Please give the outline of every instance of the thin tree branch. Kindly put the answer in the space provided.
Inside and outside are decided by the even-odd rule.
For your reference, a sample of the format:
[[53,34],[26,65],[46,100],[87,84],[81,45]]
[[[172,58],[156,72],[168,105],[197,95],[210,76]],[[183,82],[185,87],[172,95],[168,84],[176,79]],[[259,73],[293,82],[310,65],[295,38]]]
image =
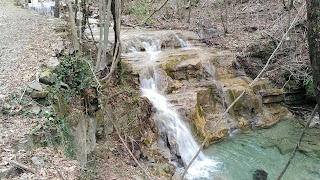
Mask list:
[[147,178],[151,180],[151,179],[147,172],[141,165],[139,162],[134,156],[130,150],[127,145],[124,141],[119,132],[117,127],[108,113],[107,111],[106,113],[107,115],[115,129],[118,136],[124,146],[130,155],[134,160],[137,164],[143,171],[147,177]]
[[[219,120],[212,129],[214,129],[221,121],[224,117],[237,102],[247,91],[250,88],[257,82],[267,68],[271,61],[282,44],[284,40],[288,34],[290,30],[294,25],[299,16],[299,15],[306,3],[304,3],[297,14],[289,27],[286,32],[282,37],[282,38],[277,46],[269,58],[267,62],[264,67],[256,77],[242,92],[229,106],[224,112],[221,116]],[[202,143],[198,151],[186,168],[182,176],[184,177],[184,176],[188,170],[191,165],[197,157],[203,148],[203,146],[208,139],[209,135],[208,134]]]
[[159,11],[166,5],[169,0],[167,0],[157,9],[145,20],[143,24],[147,24],[146,23],[155,13]]
[[318,104],[317,104],[311,114],[303,131],[300,137],[298,142],[297,142],[296,146],[289,159],[287,163],[282,171],[278,177],[277,180],[280,180],[284,174],[294,158],[296,154],[296,153],[300,147],[300,145],[304,135],[305,135],[306,131],[309,127],[311,122],[313,119],[315,115],[318,110]]
[[185,175],[186,175],[187,171],[190,167],[194,161],[198,156],[202,150],[205,144],[205,143],[208,139],[209,135],[208,134],[202,143],[199,149],[196,154],[192,159],[184,171],[181,177],[182,180],[183,180]]

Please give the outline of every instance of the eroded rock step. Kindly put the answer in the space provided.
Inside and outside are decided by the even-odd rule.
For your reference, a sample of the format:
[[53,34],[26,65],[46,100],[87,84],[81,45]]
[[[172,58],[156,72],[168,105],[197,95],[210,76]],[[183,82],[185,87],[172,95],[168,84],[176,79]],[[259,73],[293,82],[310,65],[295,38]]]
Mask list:
[[[221,119],[220,116],[226,109],[242,92],[253,80],[245,74],[237,63],[233,52],[211,48],[197,48],[195,47],[187,49],[169,49],[157,52],[146,53],[146,52],[133,53],[124,55],[122,59],[122,67],[124,67],[124,72],[131,75],[137,84],[139,84],[139,76],[149,77],[147,76],[153,73],[142,73],[151,65],[157,67],[151,71],[156,71],[158,82],[157,81],[158,89],[162,89],[162,94],[167,94],[167,98],[178,110],[180,114],[189,124],[193,132],[200,140],[209,135],[209,142],[214,142],[223,139],[232,129],[246,128],[250,126],[254,128],[263,128],[271,126],[280,120],[290,117],[291,113],[283,106],[279,104],[285,100],[284,92],[280,89],[276,89],[265,79],[260,79],[252,88],[248,89],[246,94],[234,105],[227,116]],[[152,57],[150,60],[150,53]]]

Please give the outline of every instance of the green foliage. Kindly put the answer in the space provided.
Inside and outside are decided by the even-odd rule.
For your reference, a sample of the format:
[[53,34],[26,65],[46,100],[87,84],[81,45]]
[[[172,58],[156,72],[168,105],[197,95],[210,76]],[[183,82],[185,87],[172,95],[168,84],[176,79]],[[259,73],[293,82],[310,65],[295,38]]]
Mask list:
[[310,96],[310,95],[314,95],[313,80],[312,76],[308,76],[305,80],[304,78],[303,84],[306,90],[306,94]]
[[58,80],[57,87],[60,87],[61,82],[63,82],[69,85],[72,94],[74,93],[78,95],[82,95],[86,89],[92,88],[96,88],[97,84],[92,73],[90,69],[89,63],[84,56],[78,56],[70,53],[65,55],[61,62],[60,66],[58,67],[54,70],[58,75]]
[[58,147],[62,147],[64,151],[64,155],[71,158],[74,157],[73,138],[67,123],[65,119],[57,118],[53,110],[49,111],[45,111],[42,115],[44,116],[45,120],[44,122],[38,130],[34,130],[39,134],[41,134],[45,135],[40,138],[39,143],[42,146],[52,146],[58,148]]

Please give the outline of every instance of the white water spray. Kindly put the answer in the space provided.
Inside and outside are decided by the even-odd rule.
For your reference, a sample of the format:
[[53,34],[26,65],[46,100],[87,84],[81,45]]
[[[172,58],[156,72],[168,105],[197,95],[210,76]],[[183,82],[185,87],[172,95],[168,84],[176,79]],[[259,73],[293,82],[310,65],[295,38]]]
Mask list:
[[175,35],[180,44],[181,48],[188,49],[190,49],[194,47],[187,41],[185,41],[177,35]]
[[[178,147],[179,153],[184,164],[184,166],[188,165],[197,152],[199,148],[190,131],[175,109],[171,104],[167,102],[166,98],[160,94],[156,84],[157,80],[157,76],[154,68],[152,77],[148,79],[143,79],[141,82],[141,86],[142,96],[146,97],[150,100],[157,111],[157,116],[154,118],[158,126],[160,132],[165,132],[169,136],[175,140]],[[186,178],[189,179],[210,179],[211,173],[215,171],[218,163],[208,158],[201,152],[200,153],[189,169]],[[145,48],[146,52],[150,54],[150,60],[154,59],[155,52],[159,52],[160,48],[158,47],[156,43],[144,43]]]
[[[179,151],[182,160],[185,166],[189,164],[192,159],[197,152],[199,148],[187,126],[179,116],[171,104],[167,102],[166,98],[162,95],[158,93],[155,82],[155,78],[151,78],[142,80],[141,87],[142,95],[150,100],[157,111],[158,116],[154,119],[157,121],[158,127],[160,132],[165,131],[166,133],[174,138],[178,146]],[[201,152],[197,158],[190,167],[188,171],[187,178],[191,179],[204,178],[210,178],[210,172],[214,172],[218,163],[208,158]]]

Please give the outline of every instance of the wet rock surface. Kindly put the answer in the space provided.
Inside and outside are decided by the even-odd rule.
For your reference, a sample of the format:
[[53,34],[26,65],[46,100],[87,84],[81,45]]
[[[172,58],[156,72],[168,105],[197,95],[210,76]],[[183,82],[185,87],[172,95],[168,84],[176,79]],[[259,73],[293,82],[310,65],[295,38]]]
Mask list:
[[[161,88],[170,102],[174,106],[189,125],[193,132],[199,139],[203,139],[208,135],[210,143],[218,141],[226,137],[231,129],[245,128],[249,126],[256,128],[264,128],[272,126],[275,123],[284,118],[292,116],[288,109],[278,104],[285,101],[285,91],[273,88],[270,82],[265,79],[260,79],[252,88],[248,89],[244,96],[233,106],[228,115],[223,118],[221,116],[229,105],[233,102],[252,81],[252,79],[244,74],[240,66],[236,61],[235,56],[232,52],[213,48],[191,47],[189,48],[171,49],[167,49],[160,51],[144,53],[131,53],[123,55],[124,71],[129,74],[133,74],[138,78],[141,73],[145,71],[151,64],[156,66],[156,69],[149,70],[158,73],[160,77],[157,84],[161,84]],[[166,76],[162,75],[164,70]],[[139,83],[139,80],[134,81]]]

